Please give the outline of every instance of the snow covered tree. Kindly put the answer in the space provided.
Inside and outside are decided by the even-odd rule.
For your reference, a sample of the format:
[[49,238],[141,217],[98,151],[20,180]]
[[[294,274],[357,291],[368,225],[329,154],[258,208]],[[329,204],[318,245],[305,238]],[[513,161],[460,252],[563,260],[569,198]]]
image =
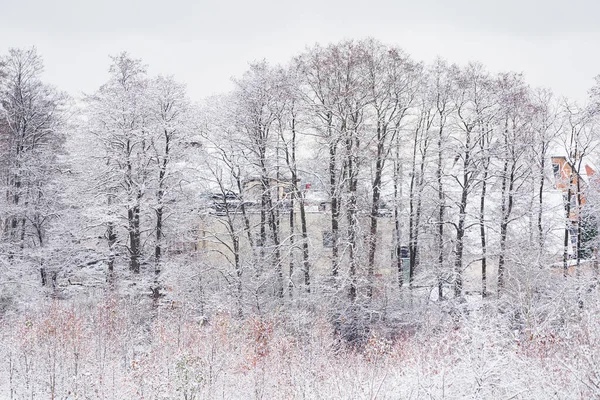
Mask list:
[[11,263],[21,263],[38,266],[42,285],[56,280],[56,269],[52,273],[52,277],[48,276],[46,266],[49,257],[45,250],[50,240],[49,233],[50,226],[57,218],[61,210],[59,194],[62,192],[57,180],[61,170],[58,158],[62,151],[64,142],[65,113],[67,104],[67,96],[40,81],[43,70],[43,60],[33,48],[28,50],[12,49],[3,57],[0,78],[0,173],[2,189],[4,193],[0,202],[0,230],[3,247]]

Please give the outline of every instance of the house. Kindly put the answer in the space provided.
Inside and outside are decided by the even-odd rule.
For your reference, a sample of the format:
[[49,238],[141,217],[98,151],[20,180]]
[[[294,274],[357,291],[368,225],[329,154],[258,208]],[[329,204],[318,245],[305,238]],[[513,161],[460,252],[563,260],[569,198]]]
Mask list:
[[[589,162],[580,159],[576,161],[577,165],[570,161],[564,156],[554,156],[551,157],[555,188],[561,190],[563,201],[564,212],[568,214],[568,218],[570,222],[569,233],[570,252],[571,257],[575,258],[577,251],[579,240],[580,257],[589,258],[595,250],[589,249],[584,245],[592,239],[590,234],[597,231],[597,227],[590,225],[589,216],[589,211],[594,192],[600,187],[600,183],[594,169]],[[584,254],[581,253],[583,247]]]
[[[587,181],[579,171],[577,167],[564,156],[553,156],[551,159],[555,182],[555,187],[563,192],[566,210],[567,201],[570,202],[569,213],[569,218],[576,223],[578,219],[578,214],[585,202],[585,189],[587,185]],[[590,166],[586,164],[584,170],[594,173]]]
[[[259,178],[246,179],[242,184],[243,191],[241,195],[230,192],[226,194],[204,195],[213,202],[201,216],[199,227],[201,233],[198,248],[204,252],[203,257],[219,265],[231,261],[232,242],[234,234],[239,245],[240,259],[247,263],[254,258],[250,242],[253,238],[255,247],[261,231],[261,217],[260,213],[264,184]],[[321,277],[330,276],[333,237],[331,229],[331,203],[327,193],[308,183],[299,184],[300,195],[303,199],[310,256],[311,271]],[[287,266],[294,260],[295,265],[300,265],[302,254],[301,249],[302,231],[299,199],[291,202],[294,186],[289,179],[269,179],[272,204],[277,213],[280,244],[287,249],[281,253],[281,263],[284,268],[284,275],[288,274]],[[380,250],[376,255],[376,263],[382,267],[377,271],[388,275],[394,271],[392,263],[392,241],[394,229],[393,214],[383,207],[378,216],[380,220],[378,232]],[[368,219],[364,217],[361,221],[361,232],[367,232]],[[346,243],[342,241],[340,251],[341,257],[347,257]],[[295,279],[302,280],[301,272],[298,268],[295,273]],[[267,217],[266,229],[268,238],[271,234]],[[269,238],[265,249],[273,249]],[[253,232],[250,239],[247,233],[248,228]],[[292,209],[294,223],[291,225]],[[290,247],[292,239],[296,245]],[[241,204],[246,206],[242,213]]]

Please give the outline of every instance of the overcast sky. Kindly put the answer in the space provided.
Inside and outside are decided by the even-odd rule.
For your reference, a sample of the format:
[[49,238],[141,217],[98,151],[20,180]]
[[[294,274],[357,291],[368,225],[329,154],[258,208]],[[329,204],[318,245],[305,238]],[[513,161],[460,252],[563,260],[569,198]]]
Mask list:
[[226,1],[162,0],[0,0],[0,52],[5,53],[8,48],[36,46],[45,59],[47,81],[74,95],[93,92],[106,80],[110,55],[125,50],[148,64],[150,73],[171,74],[188,85],[190,96],[195,100],[230,89],[230,77],[241,75],[251,61],[265,58],[273,63],[285,62],[308,46],[318,42],[324,44],[343,39],[371,37],[402,47],[417,60],[430,61],[438,55],[461,65],[471,60],[483,62],[491,71],[523,71],[531,85],[551,87],[556,93],[584,101],[595,76],[600,74],[600,1],[596,0],[498,0],[415,0],[411,1],[299,0],[288,2],[281,0]]

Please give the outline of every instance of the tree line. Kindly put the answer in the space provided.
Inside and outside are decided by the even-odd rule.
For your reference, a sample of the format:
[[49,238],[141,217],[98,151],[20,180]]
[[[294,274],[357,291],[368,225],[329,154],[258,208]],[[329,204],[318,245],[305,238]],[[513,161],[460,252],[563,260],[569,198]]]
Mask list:
[[[565,276],[573,262],[578,266],[595,250],[594,185],[582,183],[586,160],[595,160],[600,106],[600,79],[590,91],[589,102],[583,106],[543,88],[532,88],[519,72],[491,73],[482,64],[453,65],[440,58],[429,64],[417,61],[398,48],[370,39],[311,46],[284,65],[255,62],[234,83],[233,91],[194,103],[187,97],[185,86],[169,76],[148,76],[144,63],[125,53],[112,57],[107,81],[94,93],[75,99],[42,81],[43,63],[35,49],[12,49],[0,59],[0,169],[2,197],[0,201],[0,274],[6,303],[28,284],[39,287],[38,293],[59,295],[66,285],[89,285],[148,294],[158,303],[174,282],[206,299],[224,285],[238,314],[270,304],[281,304],[331,291],[342,304],[376,306],[382,268],[394,272],[383,277],[398,293],[426,287],[431,299],[464,298],[467,268],[477,265],[479,296],[503,295],[524,268],[547,268],[558,260]],[[323,215],[331,241],[325,270],[318,260],[320,238],[311,237],[307,190],[325,192],[328,210]],[[222,246],[199,250],[201,220],[215,218],[222,234],[209,233],[209,240]],[[225,206],[221,215],[209,215],[203,207],[207,192]],[[560,154],[569,166],[568,176],[554,175],[551,157]],[[558,210],[547,196],[559,179],[566,179]],[[260,192],[255,204],[248,198],[249,181]],[[381,236],[382,224],[392,225],[392,237]],[[224,257],[216,259],[208,256],[217,250]],[[392,254],[381,255],[391,244]],[[557,225],[562,233],[557,247]]]

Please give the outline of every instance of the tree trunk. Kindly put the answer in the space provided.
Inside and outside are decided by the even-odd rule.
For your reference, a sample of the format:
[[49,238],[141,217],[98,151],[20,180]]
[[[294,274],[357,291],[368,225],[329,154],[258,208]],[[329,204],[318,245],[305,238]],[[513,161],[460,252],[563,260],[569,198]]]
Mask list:
[[339,205],[339,191],[337,187],[337,157],[336,144],[330,142],[329,155],[329,181],[331,200],[331,224],[332,246],[332,276],[337,277],[339,273],[339,218],[340,214]]
[[350,268],[349,272],[350,282],[349,297],[352,303],[356,300],[357,294],[357,277],[359,260],[357,252],[357,237],[358,223],[357,214],[358,210],[357,205],[358,169],[358,165],[356,153],[359,147],[359,141],[356,130],[352,130],[349,137],[346,140],[348,183],[348,188],[349,194],[347,215],[348,223],[348,236],[349,250]]
[[505,285],[505,267],[506,249],[507,233],[513,206],[514,199],[514,195],[513,191],[515,182],[516,160],[513,159],[510,163],[510,173],[508,175],[509,161],[508,159],[504,161],[502,184],[502,200],[501,211],[500,236],[500,249],[498,265],[498,295],[499,297]]
[[481,280],[482,290],[481,294],[484,299],[487,295],[487,246],[485,224],[485,197],[487,193],[488,161],[486,160],[485,162],[482,180],[482,187],[480,201],[479,216],[480,238],[481,247],[482,251],[481,266],[482,282]]
[[398,286],[400,290],[404,284],[404,266],[402,262],[401,224],[400,217],[400,202],[401,196],[400,192],[401,188],[401,173],[400,150],[399,138],[396,141],[396,157],[394,161],[394,239],[395,243],[394,244],[395,251],[394,252],[396,260],[396,266],[398,277]]
[[367,296],[371,298],[373,289],[373,280],[375,264],[375,255],[377,246],[378,214],[380,206],[381,184],[383,169],[385,163],[384,156],[384,142],[386,134],[385,128],[378,127],[377,132],[377,139],[378,139],[376,160],[375,175],[372,185],[372,195],[370,221],[369,242],[368,267],[368,278]]
[[[305,288],[307,292],[310,292],[310,270],[309,257],[308,236],[304,197],[298,186],[299,181],[296,160],[296,120],[294,112],[292,110],[291,131],[291,152],[286,152],[286,160],[291,172],[293,192],[292,193],[292,201],[290,215],[290,231],[292,232],[291,239],[292,249],[294,246],[295,208],[294,200],[298,200],[300,215],[300,220],[302,235],[302,258]],[[290,278],[292,274],[293,264],[293,259],[290,262]]]
[[568,274],[568,260],[569,238],[571,225],[570,213],[571,215],[571,200],[572,196],[571,183],[571,177],[569,177],[569,184],[567,190],[567,195],[565,205],[565,225],[563,245],[563,274],[566,278]]
[[300,197],[300,214],[301,224],[303,243],[303,261],[304,277],[304,281],[306,288],[307,292],[310,292],[310,271],[309,254],[308,237],[306,216],[304,200],[304,197]]
[[542,142],[542,148],[540,164],[540,170],[538,192],[538,196],[539,200],[537,220],[538,239],[538,243],[540,254],[543,254],[544,249],[545,245],[545,241],[543,229],[543,198],[545,179],[544,179],[546,151],[546,146],[545,142]]
[[438,138],[438,154],[436,174],[438,198],[438,213],[436,242],[438,254],[437,266],[438,284],[438,299],[443,301],[443,276],[442,276],[444,257],[443,241],[444,233],[444,215],[445,205],[442,178],[442,165],[443,126],[443,122],[441,122]]
[[161,163],[159,157],[159,171],[157,197],[156,220],[156,232],[155,255],[155,275],[159,274],[161,269],[160,265],[162,253],[163,225],[164,204],[165,184],[168,163],[170,155],[170,135],[166,128],[163,132],[165,140],[164,154]]
[[295,214],[294,209],[295,203],[294,199],[295,195],[295,190],[291,193],[290,204],[289,216],[290,238],[289,273],[288,292],[290,299],[293,297],[293,278],[295,263]]
[[[113,222],[109,221],[107,224],[106,236],[109,254],[108,257],[108,274],[107,281],[112,285],[114,278],[115,260],[116,256],[115,247],[117,240],[117,236]],[[107,202],[109,210],[113,202],[113,195],[109,194],[107,197]]]
[[236,183],[241,200],[240,208],[242,213],[242,217],[244,225],[244,229],[246,233],[249,245],[253,253],[256,257],[255,250],[255,245],[250,224],[250,220],[248,216],[245,204],[243,195],[244,191],[240,177],[240,171],[238,170],[235,176]]
[[454,271],[455,278],[454,281],[454,296],[458,298],[462,296],[462,291],[463,283],[462,274],[465,230],[466,210],[468,203],[468,196],[470,188],[471,178],[469,170],[471,159],[470,141],[471,137],[471,133],[470,128],[467,128],[463,166],[463,170],[461,188],[461,197],[459,205],[459,219],[456,230],[456,249]]
[[138,194],[136,205],[128,209],[128,217],[129,225],[128,225],[130,261],[129,269],[135,274],[139,274],[140,270],[141,243],[140,232],[140,209],[139,202],[140,194]]

